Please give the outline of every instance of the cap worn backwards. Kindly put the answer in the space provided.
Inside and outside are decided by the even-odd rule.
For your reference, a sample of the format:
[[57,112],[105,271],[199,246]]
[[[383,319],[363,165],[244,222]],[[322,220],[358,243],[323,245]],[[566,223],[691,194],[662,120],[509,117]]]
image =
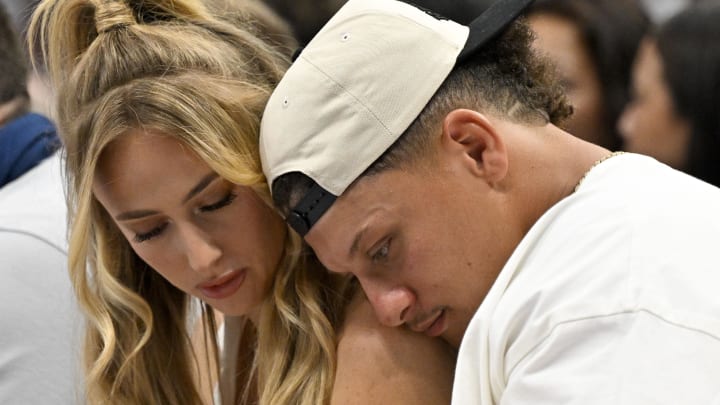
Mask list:
[[263,116],[260,138],[260,150],[263,168],[269,184],[282,175],[292,172],[301,172],[315,181],[316,185],[294,209],[287,221],[303,236],[331,205],[333,201],[398,139],[421,112],[456,64],[484,45],[520,14],[533,0],[499,0],[467,27],[448,20],[438,19],[411,5],[393,0],[349,0],[302,51],[272,94]]

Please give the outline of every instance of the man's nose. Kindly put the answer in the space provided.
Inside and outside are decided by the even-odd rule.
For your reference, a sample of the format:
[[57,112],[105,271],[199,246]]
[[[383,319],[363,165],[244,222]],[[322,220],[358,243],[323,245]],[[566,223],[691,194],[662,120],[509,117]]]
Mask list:
[[384,325],[393,327],[402,325],[406,321],[405,317],[415,300],[414,294],[408,288],[400,286],[389,286],[381,282],[359,279],[360,283],[368,298],[380,323]]

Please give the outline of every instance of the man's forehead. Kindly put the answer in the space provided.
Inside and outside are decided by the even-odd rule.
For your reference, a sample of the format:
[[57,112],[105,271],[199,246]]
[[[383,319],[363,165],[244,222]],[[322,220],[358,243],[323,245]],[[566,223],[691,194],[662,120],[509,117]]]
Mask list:
[[355,193],[349,192],[336,200],[335,202],[310,230],[307,234],[305,238],[312,246],[316,245],[323,246],[336,246],[348,243],[346,239],[351,239],[353,234],[359,232],[362,227],[366,226],[367,220],[374,207],[369,202],[371,196],[365,193]]
[[373,223],[388,216],[389,206],[389,196],[383,192],[383,188],[374,181],[371,176],[358,182],[337,199],[334,203],[305,236],[306,241],[315,249],[320,257],[326,252],[332,252],[333,256],[340,254],[345,255],[353,244],[358,234]]

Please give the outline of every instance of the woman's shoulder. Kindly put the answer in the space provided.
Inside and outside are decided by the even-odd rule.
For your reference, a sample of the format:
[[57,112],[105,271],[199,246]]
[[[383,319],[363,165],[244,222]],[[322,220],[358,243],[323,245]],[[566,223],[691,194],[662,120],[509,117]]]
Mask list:
[[369,403],[418,404],[435,404],[450,403],[450,399],[455,361],[455,352],[441,340],[413,332],[403,327],[389,327],[381,325],[377,320],[370,304],[362,291],[357,291],[347,308],[344,322],[338,334],[337,370],[332,399],[332,404],[365,404]]

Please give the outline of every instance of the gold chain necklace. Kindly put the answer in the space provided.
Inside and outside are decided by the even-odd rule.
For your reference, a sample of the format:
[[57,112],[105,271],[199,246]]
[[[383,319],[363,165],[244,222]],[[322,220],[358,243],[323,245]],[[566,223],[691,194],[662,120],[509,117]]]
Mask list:
[[573,192],[577,192],[577,191],[589,173],[597,166],[608,159],[609,159],[615,156],[622,154],[626,152],[620,151],[616,151],[601,158],[595,161],[592,165],[583,175],[577,183],[575,187]]

